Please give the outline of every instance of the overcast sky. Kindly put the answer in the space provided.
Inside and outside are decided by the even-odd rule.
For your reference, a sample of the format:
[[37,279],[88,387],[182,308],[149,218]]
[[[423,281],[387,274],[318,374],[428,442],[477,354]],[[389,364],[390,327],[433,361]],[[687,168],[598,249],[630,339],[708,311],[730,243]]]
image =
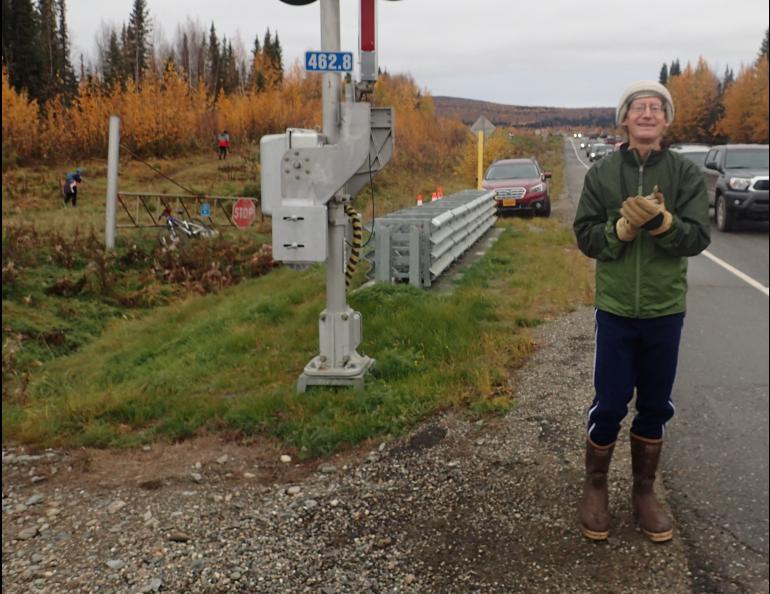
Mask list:
[[[614,106],[623,88],[637,79],[657,79],[662,65],[678,58],[682,66],[703,56],[720,78],[727,65],[735,71],[755,59],[770,18],[767,0],[575,0],[403,0],[396,2],[378,0],[379,65],[392,73],[411,73],[417,85],[433,94],[477,99],[507,104],[567,107]],[[306,50],[320,49],[320,2],[298,8],[275,0],[146,0],[157,36],[172,42],[177,26],[189,17],[201,23],[208,30],[213,20],[219,37],[240,38],[243,48],[250,48],[257,33],[261,41],[267,28],[279,34],[286,66],[303,57]],[[120,26],[129,16],[134,0],[68,0],[67,17],[73,46],[72,61],[78,65],[81,52],[88,60],[95,55],[96,35],[107,25]],[[340,0],[342,50],[356,52],[358,35],[358,0]]]

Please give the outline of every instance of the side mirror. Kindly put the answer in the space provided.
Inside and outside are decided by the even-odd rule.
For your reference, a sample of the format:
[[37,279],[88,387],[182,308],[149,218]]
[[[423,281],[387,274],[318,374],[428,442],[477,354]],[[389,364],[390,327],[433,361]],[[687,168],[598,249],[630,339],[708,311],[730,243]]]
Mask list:
[[719,171],[719,169],[716,161],[707,161],[705,164],[705,168]]
[[543,177],[544,181],[545,179],[549,179],[552,177],[552,173],[550,172],[544,172],[542,177]]

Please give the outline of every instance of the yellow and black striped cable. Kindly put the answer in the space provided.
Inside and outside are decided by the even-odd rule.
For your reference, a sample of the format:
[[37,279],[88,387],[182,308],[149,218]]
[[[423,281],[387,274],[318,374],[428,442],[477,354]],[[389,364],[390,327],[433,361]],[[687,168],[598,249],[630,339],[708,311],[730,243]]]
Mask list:
[[345,214],[350,217],[353,230],[353,238],[351,244],[351,253],[347,265],[345,274],[346,278],[346,286],[348,289],[358,264],[360,257],[360,252],[363,241],[363,228],[360,214],[349,204],[345,204]]

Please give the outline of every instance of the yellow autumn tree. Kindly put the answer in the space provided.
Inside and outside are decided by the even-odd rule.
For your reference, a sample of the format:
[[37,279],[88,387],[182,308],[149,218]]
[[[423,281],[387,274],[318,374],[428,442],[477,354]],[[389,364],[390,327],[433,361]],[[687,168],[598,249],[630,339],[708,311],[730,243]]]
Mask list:
[[[476,179],[478,171],[478,135],[468,128],[460,161],[456,168],[456,172],[469,187],[476,187]],[[508,129],[496,128],[494,132],[484,140],[483,167],[485,172],[490,164],[499,159],[512,158],[521,156],[514,153],[508,134]]]
[[381,76],[375,86],[373,101],[374,105],[395,108],[395,141],[397,149],[394,154],[394,164],[409,170],[423,170],[427,167],[450,170],[455,166],[458,156],[458,151],[468,131],[460,122],[437,116],[433,99],[427,91],[420,91],[410,75],[385,75]]
[[[521,128],[505,128],[499,127],[484,140],[483,168],[485,173],[487,168],[495,161],[502,159],[521,158],[531,157],[537,144],[537,136],[532,130]],[[469,187],[476,187],[476,179],[478,171],[478,134],[471,132],[468,127],[461,149],[461,156],[455,171]]]
[[26,157],[34,152],[38,134],[38,105],[36,101],[29,99],[26,91],[17,92],[14,88],[10,86],[5,65],[2,69],[2,129],[3,163],[4,167],[7,161],[14,161],[18,158]]
[[768,123],[767,110],[769,97],[768,82],[768,60],[766,56],[762,56],[754,66],[742,68],[733,84],[726,90],[724,98],[724,115],[717,127],[718,132],[733,142],[747,142],[768,143]]
[[[289,127],[317,128],[321,123],[321,75],[305,73],[296,62],[275,87],[262,90],[253,89],[212,98],[201,83],[195,88],[170,63],[161,75],[148,70],[140,87],[129,79],[123,89],[118,85],[106,90],[97,83],[81,84],[79,96],[70,105],[58,97],[49,100],[39,116],[37,105],[9,87],[7,76],[3,75],[3,142],[22,159],[48,158],[69,160],[106,154],[109,116],[114,114],[121,118],[121,142],[138,154],[160,156],[194,151],[213,146],[216,133],[224,128],[229,131],[236,147],[258,141],[263,134],[282,132]],[[427,92],[418,89],[411,77],[383,75],[375,87],[373,104],[392,107],[396,110],[396,144],[395,163],[418,171],[428,167],[438,170],[451,170],[456,163],[468,129],[459,122],[437,116],[432,98]]]
[[285,74],[280,87],[261,91],[250,89],[246,93],[220,94],[215,104],[216,130],[227,129],[236,144],[242,140],[256,141],[264,134],[281,132],[290,127],[312,128],[320,125],[321,117],[321,79],[319,75],[306,73],[296,64]]
[[677,111],[673,122],[668,131],[669,140],[681,142],[710,142],[714,134],[720,107],[719,80],[708,66],[705,60],[701,56],[695,69],[688,63],[681,75],[669,78],[667,86]]

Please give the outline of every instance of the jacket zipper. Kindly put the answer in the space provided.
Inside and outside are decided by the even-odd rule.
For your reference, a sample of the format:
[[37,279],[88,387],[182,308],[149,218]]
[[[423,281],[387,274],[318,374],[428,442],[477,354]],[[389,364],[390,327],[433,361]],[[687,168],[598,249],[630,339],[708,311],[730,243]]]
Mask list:
[[[635,254],[635,273],[636,277],[635,281],[635,317],[639,317],[640,310],[641,262],[642,239],[640,236],[639,241],[640,241]],[[638,174],[637,195],[642,195],[643,189],[643,183],[644,165],[646,161],[640,163],[638,153],[634,152],[638,167]]]

